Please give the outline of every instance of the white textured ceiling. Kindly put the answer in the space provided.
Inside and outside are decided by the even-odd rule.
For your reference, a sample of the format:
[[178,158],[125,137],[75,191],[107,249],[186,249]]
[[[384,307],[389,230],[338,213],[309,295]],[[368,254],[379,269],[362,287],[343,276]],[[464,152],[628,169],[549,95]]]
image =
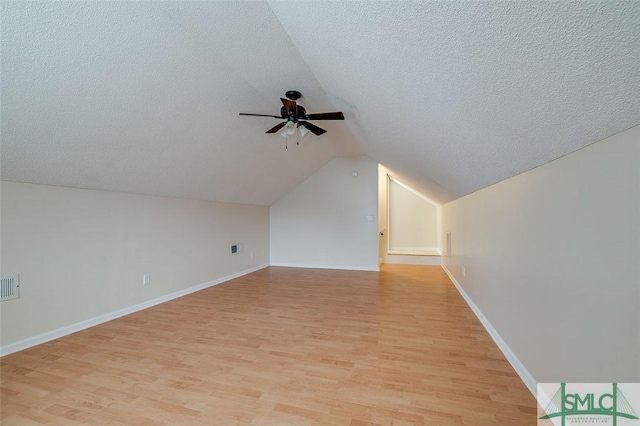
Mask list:
[[[270,2],[2,2],[2,90],[1,97],[2,179],[7,180],[244,203],[271,204],[335,156],[369,154],[436,201],[445,202],[537,166],[640,123],[640,2]],[[290,88],[302,91],[308,112],[345,111],[345,122],[316,122],[330,132],[320,137],[309,135],[300,144],[285,151],[283,137],[263,133],[279,122],[273,118],[239,117],[238,112],[278,114],[280,97]]]

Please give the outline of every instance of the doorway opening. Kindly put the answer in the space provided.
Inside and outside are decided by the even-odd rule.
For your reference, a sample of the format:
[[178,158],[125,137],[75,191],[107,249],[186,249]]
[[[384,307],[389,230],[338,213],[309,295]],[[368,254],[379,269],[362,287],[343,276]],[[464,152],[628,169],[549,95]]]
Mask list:
[[440,206],[426,196],[400,180],[392,174],[383,166],[379,164],[379,263],[400,264],[441,265],[441,251],[439,247],[440,235]]

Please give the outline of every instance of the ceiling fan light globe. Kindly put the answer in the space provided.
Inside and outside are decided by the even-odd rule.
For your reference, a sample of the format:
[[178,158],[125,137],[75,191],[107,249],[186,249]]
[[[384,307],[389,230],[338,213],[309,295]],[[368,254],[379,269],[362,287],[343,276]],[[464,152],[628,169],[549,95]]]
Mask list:
[[289,121],[285,126],[282,131],[281,134],[283,137],[287,138],[294,135],[296,130],[293,122]]
[[306,128],[307,127],[301,126],[298,129],[301,137],[307,136],[306,135],[311,132]]

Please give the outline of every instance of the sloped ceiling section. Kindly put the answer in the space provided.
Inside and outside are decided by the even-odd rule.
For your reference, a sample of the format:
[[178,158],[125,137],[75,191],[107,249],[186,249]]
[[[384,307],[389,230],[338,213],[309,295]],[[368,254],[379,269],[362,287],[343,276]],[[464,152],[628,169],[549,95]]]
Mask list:
[[343,123],[322,123],[328,133],[319,138],[309,135],[298,145],[285,150],[285,140],[279,135],[265,135],[265,131],[280,122],[274,118],[240,117],[239,112],[278,114],[285,90],[300,89],[308,113],[336,110],[266,3],[226,2],[2,2],[2,179],[7,180],[251,204],[270,205],[334,157],[362,154],[362,150]]
[[[277,200],[335,156],[367,154],[434,200],[443,203],[537,166],[640,123],[640,2],[67,2],[2,2],[2,179],[149,194],[267,205]],[[286,151],[282,136],[263,134],[277,119],[238,116],[238,112],[278,113],[280,97],[289,89],[300,90],[308,112],[344,110],[347,121],[321,123],[329,132],[321,137],[308,136]]]
[[347,125],[367,153],[437,201],[444,202],[469,193],[540,165],[640,123],[640,2],[355,2],[269,3],[334,105],[349,112]]

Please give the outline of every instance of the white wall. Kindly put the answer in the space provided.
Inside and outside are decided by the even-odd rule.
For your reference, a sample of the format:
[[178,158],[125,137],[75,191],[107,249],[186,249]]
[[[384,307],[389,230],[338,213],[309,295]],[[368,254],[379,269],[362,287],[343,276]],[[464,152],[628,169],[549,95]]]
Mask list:
[[[270,207],[271,265],[368,270],[378,270],[377,164],[367,156],[335,158],[285,196]],[[352,175],[353,171],[359,172],[355,179]]]
[[[268,207],[158,197],[18,183],[1,182],[2,255],[1,262],[2,274],[20,273],[20,299],[1,302],[1,342],[4,346],[162,296],[269,264],[269,214]],[[230,255],[231,243],[244,243],[244,253],[236,255]],[[142,287],[142,278],[145,273],[150,273],[150,285]]]
[[[443,231],[451,231],[452,256],[443,258],[445,265],[535,380],[541,382],[640,382],[640,127],[636,127],[562,158],[447,204],[442,207]],[[463,265],[466,269],[466,277],[460,272]]]
[[389,224],[388,228],[389,238],[389,250],[425,252],[430,249],[438,249],[437,230],[438,226],[437,219],[437,206],[427,201],[422,197],[394,180],[390,178],[388,187],[389,193]]

